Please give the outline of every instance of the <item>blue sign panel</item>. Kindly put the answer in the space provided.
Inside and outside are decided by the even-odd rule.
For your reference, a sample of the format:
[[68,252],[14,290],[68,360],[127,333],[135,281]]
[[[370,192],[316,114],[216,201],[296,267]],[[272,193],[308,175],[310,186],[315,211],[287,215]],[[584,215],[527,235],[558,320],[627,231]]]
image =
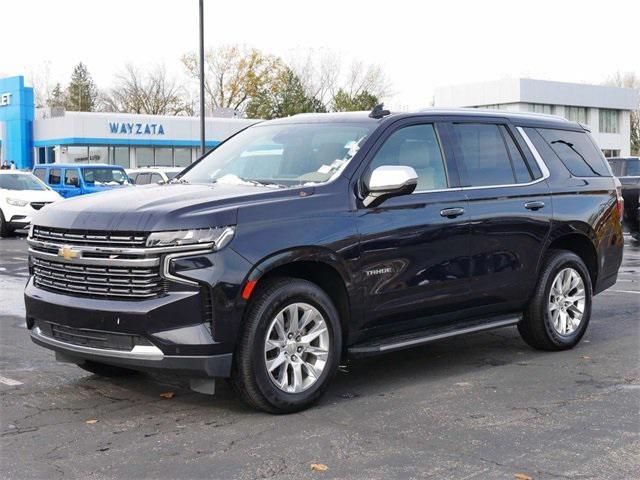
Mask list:
[[2,139],[3,161],[15,162],[17,168],[31,168],[33,164],[33,151],[32,147],[33,141],[34,99],[33,89],[24,85],[24,76],[0,78],[0,129],[2,129]]

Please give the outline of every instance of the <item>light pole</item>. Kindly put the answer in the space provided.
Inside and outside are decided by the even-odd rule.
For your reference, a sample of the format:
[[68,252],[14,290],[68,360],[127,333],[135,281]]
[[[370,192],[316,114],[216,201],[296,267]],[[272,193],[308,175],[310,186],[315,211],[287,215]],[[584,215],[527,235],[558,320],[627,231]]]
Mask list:
[[204,67],[204,6],[203,8],[204,0],[199,0],[199,61],[200,73],[199,77],[200,83],[200,147],[201,155],[204,155],[205,151],[205,100],[204,96],[205,92]]

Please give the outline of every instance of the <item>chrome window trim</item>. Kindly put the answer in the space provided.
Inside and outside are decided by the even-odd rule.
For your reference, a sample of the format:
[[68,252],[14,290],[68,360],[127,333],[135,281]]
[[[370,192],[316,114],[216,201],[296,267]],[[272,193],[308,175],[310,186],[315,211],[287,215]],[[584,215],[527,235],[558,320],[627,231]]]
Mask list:
[[522,187],[534,185],[543,181],[550,177],[550,172],[543,159],[522,127],[516,127],[516,129],[521,135],[532,154],[537,165],[542,173],[541,177],[526,183],[500,184],[492,185],[457,187],[452,187],[444,189],[438,189],[414,191],[411,195],[430,193],[463,191],[511,187]]
[[97,355],[107,357],[131,359],[138,359],[156,361],[160,361],[164,359],[164,354],[158,347],[149,345],[137,345],[130,351],[124,351],[109,349],[103,349],[72,344],[49,337],[43,334],[40,328],[35,326],[30,335],[39,341],[55,347],[61,348],[67,351],[83,354]]

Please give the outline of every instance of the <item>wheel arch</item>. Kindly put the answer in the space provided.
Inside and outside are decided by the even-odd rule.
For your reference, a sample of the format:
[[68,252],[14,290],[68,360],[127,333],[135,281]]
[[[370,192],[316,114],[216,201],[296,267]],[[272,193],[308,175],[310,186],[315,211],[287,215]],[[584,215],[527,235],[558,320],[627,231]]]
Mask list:
[[[269,279],[280,277],[289,277],[307,280],[317,285],[327,293],[338,310],[343,336],[343,345],[346,345],[349,332],[349,326],[352,314],[350,291],[352,287],[351,276],[343,260],[333,251],[320,247],[302,247],[276,253],[267,257],[256,263],[244,282],[240,293],[241,297],[240,301],[244,303],[242,316],[253,297]],[[248,298],[245,294],[247,287],[252,284]]]
[[545,254],[551,250],[566,250],[572,252],[582,259],[586,266],[591,278],[592,287],[595,291],[599,273],[598,256],[597,249],[590,235],[586,232],[573,230],[569,232],[559,232],[551,238],[545,250]]

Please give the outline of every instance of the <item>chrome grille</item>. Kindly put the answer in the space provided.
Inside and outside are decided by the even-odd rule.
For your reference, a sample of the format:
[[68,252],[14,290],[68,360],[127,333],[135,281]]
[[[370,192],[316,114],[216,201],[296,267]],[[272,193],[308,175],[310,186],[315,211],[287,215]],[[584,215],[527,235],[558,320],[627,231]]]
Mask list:
[[138,232],[112,232],[90,231],[70,230],[40,227],[34,225],[32,239],[47,242],[60,242],[64,244],[77,245],[105,246],[112,247],[139,248],[144,247],[146,243],[146,235]]
[[164,292],[164,282],[160,276],[159,267],[129,267],[86,265],[51,261],[33,257],[32,264],[35,284],[40,287],[66,293],[81,294],[87,296],[106,297],[147,298],[156,296]]

